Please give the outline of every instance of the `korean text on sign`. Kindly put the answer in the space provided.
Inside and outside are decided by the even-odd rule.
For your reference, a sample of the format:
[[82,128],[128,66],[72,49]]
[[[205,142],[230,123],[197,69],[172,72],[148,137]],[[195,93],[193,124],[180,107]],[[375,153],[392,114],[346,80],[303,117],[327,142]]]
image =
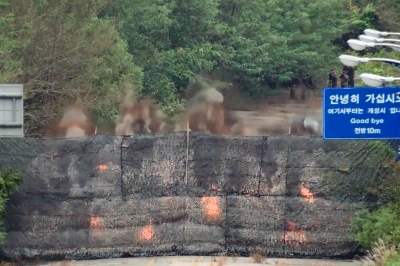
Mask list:
[[[369,103],[375,104],[396,103],[400,103],[400,92],[396,92],[398,93],[391,93],[387,94],[383,93],[369,94],[365,95],[365,97],[364,102]],[[354,103],[359,104],[360,102],[360,98],[359,94],[355,94],[351,95],[347,94],[345,95],[332,95],[329,97],[331,105],[339,105],[337,104],[346,105],[344,104]]]

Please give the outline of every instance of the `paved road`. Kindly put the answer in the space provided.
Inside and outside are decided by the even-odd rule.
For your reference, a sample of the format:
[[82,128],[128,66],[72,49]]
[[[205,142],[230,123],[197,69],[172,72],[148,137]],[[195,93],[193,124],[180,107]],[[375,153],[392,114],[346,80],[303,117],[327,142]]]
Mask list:
[[[86,265],[107,266],[121,266],[125,265],[146,266],[256,266],[260,264],[254,262],[252,258],[246,257],[240,257],[234,258],[230,257],[226,258],[222,257],[200,256],[202,257],[188,256],[180,256],[176,257],[160,257],[138,258],[129,258],[107,259],[97,260],[75,261],[51,262],[43,263],[38,265],[67,266],[82,266]],[[350,261],[323,260],[301,259],[281,259],[267,258],[262,263],[263,265],[290,266],[353,266],[362,265],[358,262],[349,260]]]

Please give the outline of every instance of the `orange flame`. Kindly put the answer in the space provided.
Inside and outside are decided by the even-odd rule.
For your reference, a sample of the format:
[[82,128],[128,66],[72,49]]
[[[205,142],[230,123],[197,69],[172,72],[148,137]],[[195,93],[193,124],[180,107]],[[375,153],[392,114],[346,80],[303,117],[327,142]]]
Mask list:
[[147,241],[151,240],[154,237],[153,226],[150,222],[150,224],[144,227],[141,231],[140,238]]
[[283,240],[288,243],[292,245],[296,245],[303,244],[307,242],[307,237],[305,233],[305,230],[301,228],[298,228],[296,224],[292,221],[288,220],[287,223],[287,229],[284,237],[282,237]]
[[220,201],[218,197],[208,197],[204,196],[201,200],[202,201],[203,209],[208,218],[212,220],[217,220],[220,218],[222,211],[220,205]]
[[97,216],[90,215],[90,229],[102,229],[103,225],[103,222],[101,218],[99,217],[95,217]]
[[308,189],[304,187],[301,187],[300,191],[300,195],[303,197],[305,197],[307,202],[313,203],[314,201],[314,197],[312,192]]
[[107,170],[108,169],[107,165],[99,165],[98,168],[100,170]]

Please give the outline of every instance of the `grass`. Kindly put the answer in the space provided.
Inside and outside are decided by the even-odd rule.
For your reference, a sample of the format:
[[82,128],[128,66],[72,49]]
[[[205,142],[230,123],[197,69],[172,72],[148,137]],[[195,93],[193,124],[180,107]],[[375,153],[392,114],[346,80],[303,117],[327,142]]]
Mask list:
[[[367,253],[366,257],[362,259],[362,261],[363,265],[368,266],[379,266],[400,265],[400,255],[397,249],[394,245],[389,244],[387,240],[385,239],[379,239],[378,241],[374,243],[371,250],[367,252]],[[392,262],[393,264],[390,263]]]

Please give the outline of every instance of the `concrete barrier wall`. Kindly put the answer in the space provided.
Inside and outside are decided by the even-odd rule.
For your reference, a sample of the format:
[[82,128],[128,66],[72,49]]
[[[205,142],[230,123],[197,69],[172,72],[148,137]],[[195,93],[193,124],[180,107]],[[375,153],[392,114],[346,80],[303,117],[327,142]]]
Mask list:
[[[350,232],[349,223],[357,210],[363,206],[361,202],[343,201],[330,194],[329,188],[320,186],[323,175],[332,169],[333,161],[346,153],[346,142],[323,141],[319,138],[292,136],[264,137],[233,137],[215,136],[191,132],[188,144],[186,132],[173,134],[121,137],[102,135],[79,139],[39,140],[35,139],[0,139],[0,165],[2,169],[12,166],[25,172],[25,177],[18,191],[8,203],[6,225],[8,232],[7,240],[2,249],[6,256],[49,259],[62,258],[72,259],[117,257],[125,255],[203,255],[224,252],[239,254],[262,252],[269,256],[294,257],[298,256],[317,257],[329,257],[350,256],[357,246],[349,240]],[[306,198],[307,188],[313,195]]]

